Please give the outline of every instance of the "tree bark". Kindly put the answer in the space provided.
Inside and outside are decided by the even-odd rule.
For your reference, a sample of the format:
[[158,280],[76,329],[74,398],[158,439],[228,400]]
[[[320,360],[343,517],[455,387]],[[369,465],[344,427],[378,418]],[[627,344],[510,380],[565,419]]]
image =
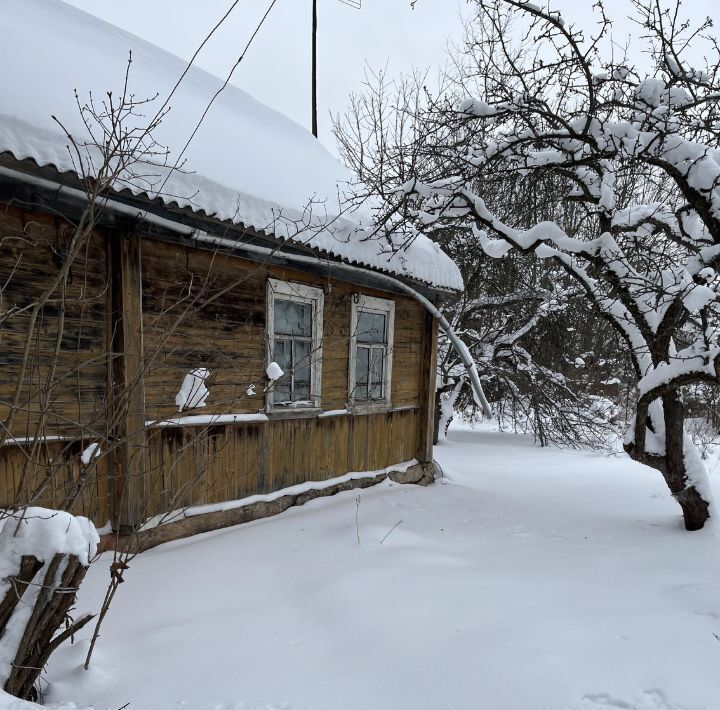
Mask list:
[[439,440],[439,427],[442,414],[441,403],[441,398],[442,392],[440,389],[436,389],[435,394],[434,422],[433,431],[433,445],[437,445]]
[[635,431],[636,439],[626,450],[632,459],[649,466],[661,472],[671,493],[681,507],[686,530],[691,531],[701,530],[710,516],[709,504],[691,481],[688,472],[685,457],[685,434],[684,425],[685,415],[684,406],[677,390],[671,390],[662,395],[665,436],[665,455],[656,455],[648,453],[645,449],[645,432],[647,428],[654,429],[648,413],[648,404],[638,407]]
[[[24,627],[13,662],[4,685],[5,692],[23,699],[33,699],[37,696],[35,684],[52,652],[67,638],[72,635],[92,619],[92,615],[86,615],[75,621],[70,621],[68,613],[75,602],[77,591],[87,571],[87,567],[81,564],[77,556],[56,554],[49,563],[45,564],[33,557],[23,557],[17,574],[10,579],[11,584],[0,604],[0,639],[4,636],[7,626],[30,587],[37,585],[39,589],[36,594],[31,615]],[[56,633],[64,624],[66,628],[60,633]]]
[[673,390],[662,396],[665,424],[666,450],[666,464],[665,479],[673,495],[681,506],[686,529],[690,531],[701,530],[709,517],[709,505],[689,479],[687,469],[684,452],[685,435],[684,426],[684,407],[677,390]]
[[686,530],[691,531],[701,530],[709,518],[709,504],[703,498],[697,490],[695,486],[689,486],[678,493],[674,495],[676,499],[682,508],[684,521]]

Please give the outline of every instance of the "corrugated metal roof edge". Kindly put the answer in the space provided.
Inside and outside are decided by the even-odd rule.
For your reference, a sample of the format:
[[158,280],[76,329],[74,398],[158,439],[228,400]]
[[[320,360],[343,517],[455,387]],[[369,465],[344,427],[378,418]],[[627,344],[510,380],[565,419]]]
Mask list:
[[[412,285],[419,285],[439,294],[459,293],[462,287],[455,287],[412,276],[389,269],[384,269],[359,260],[349,258],[314,245],[298,242],[281,237],[264,229],[238,221],[225,220],[206,213],[203,209],[184,206],[174,199],[165,199],[159,196],[154,197],[143,191],[135,192],[126,187],[121,190],[113,190],[112,194],[133,202],[140,200],[144,203],[158,207],[166,213],[164,217],[172,222],[177,213],[168,208],[175,206],[179,212],[185,215],[190,214],[195,219],[215,226],[220,225],[251,232],[266,239],[272,244],[282,244],[297,249],[300,254],[304,250],[333,263],[346,264],[364,269],[368,271],[386,274]],[[71,170],[62,170],[51,162],[40,163],[31,155],[19,157],[9,150],[0,152],[0,157],[8,156],[22,165],[16,168],[17,172],[33,175],[45,180],[55,180],[62,184],[57,178],[70,175],[74,178],[75,184],[65,184],[72,189],[79,189],[80,179],[76,172]],[[41,173],[50,167],[56,175],[52,177]],[[29,165],[37,167],[36,172],[23,169]]]

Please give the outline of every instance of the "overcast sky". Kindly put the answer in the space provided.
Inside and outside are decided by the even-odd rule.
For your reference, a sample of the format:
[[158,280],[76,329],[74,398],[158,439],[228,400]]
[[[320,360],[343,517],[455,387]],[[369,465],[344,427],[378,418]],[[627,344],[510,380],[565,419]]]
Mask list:
[[[350,92],[361,90],[366,64],[375,68],[387,65],[390,74],[408,71],[415,67],[443,65],[448,39],[460,39],[462,32],[461,16],[468,6],[463,0],[417,0],[413,10],[410,0],[362,0],[362,8],[356,11],[338,0],[318,0],[318,65],[320,139],[334,151],[328,112],[343,111]],[[310,123],[310,54],[311,0],[276,0],[275,5],[244,61],[234,76],[233,82],[260,100],[308,127]],[[229,0],[68,0],[74,5],[187,59],[231,4]],[[199,66],[219,76],[224,76],[235,61],[271,0],[240,0],[234,11],[196,61]],[[591,8],[594,0],[554,0],[552,7],[560,10],[567,19],[590,29],[593,18]],[[632,28],[625,18],[630,10],[630,0],[604,0],[609,13],[615,20],[614,33],[619,36],[626,35]],[[717,0],[686,0],[682,9],[695,20],[709,15]]]

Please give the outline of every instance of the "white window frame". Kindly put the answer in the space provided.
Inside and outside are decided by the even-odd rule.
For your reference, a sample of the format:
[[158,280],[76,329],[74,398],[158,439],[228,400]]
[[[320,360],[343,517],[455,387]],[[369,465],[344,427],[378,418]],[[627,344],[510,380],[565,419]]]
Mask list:
[[283,405],[273,403],[273,387],[269,387],[266,398],[266,412],[288,412],[321,409],[322,353],[324,295],[323,289],[304,284],[269,278],[267,282],[266,335],[266,366],[274,361],[274,343],[275,339],[274,322],[275,299],[288,300],[300,303],[309,303],[312,307],[312,322],[310,380],[311,405]]
[[[357,294],[353,294],[351,302],[351,320],[348,389],[348,408],[353,411],[360,412],[385,411],[391,408],[391,400],[392,366],[394,346],[394,327],[395,301]],[[355,400],[357,339],[358,317],[359,311],[366,311],[386,315],[386,355],[383,380],[383,388],[384,398],[380,400]]]

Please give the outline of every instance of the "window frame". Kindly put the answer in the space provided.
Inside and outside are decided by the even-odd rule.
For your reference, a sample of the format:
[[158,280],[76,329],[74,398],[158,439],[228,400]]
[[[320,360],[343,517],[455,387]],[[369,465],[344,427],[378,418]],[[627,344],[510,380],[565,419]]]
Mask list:
[[296,405],[292,404],[278,404],[274,402],[274,386],[269,387],[266,394],[266,409],[267,413],[282,413],[319,411],[321,406],[322,362],[323,319],[324,315],[324,289],[302,283],[286,281],[268,277],[266,293],[266,368],[274,359],[275,337],[274,319],[276,299],[297,302],[311,305],[310,381],[310,396],[311,404]]
[[[388,411],[392,406],[391,388],[392,382],[392,366],[394,347],[394,332],[395,304],[393,300],[367,296],[360,294],[353,294],[351,302],[349,369],[348,378],[348,410],[355,412],[361,412]],[[383,398],[379,400],[355,400],[357,353],[358,344],[357,331],[360,311],[381,314],[386,317],[386,334],[385,346],[386,352],[383,370]],[[373,344],[367,344],[369,351],[369,369],[372,355]]]

